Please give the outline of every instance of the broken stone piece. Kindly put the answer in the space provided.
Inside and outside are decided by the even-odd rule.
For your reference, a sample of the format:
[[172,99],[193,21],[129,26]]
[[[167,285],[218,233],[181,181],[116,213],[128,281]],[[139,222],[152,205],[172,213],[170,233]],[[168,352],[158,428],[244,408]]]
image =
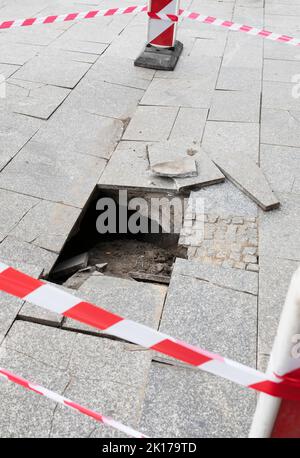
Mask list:
[[54,277],[62,277],[74,274],[76,272],[81,269],[85,269],[87,267],[88,261],[88,254],[89,253],[85,252],[61,262],[55,267],[52,273]]
[[197,170],[196,163],[194,159],[190,157],[186,157],[184,158],[178,159],[171,161],[159,162],[151,166],[151,171],[157,175],[162,176],[171,177],[179,177],[184,178],[197,176]]
[[96,271],[101,272],[103,272],[106,268],[108,264],[106,263],[100,263],[95,265]]

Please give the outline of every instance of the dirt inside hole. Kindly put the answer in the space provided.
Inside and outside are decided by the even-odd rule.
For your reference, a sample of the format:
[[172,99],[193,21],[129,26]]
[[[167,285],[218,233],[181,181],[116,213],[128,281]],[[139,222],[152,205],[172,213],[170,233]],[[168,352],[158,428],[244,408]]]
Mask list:
[[[172,271],[172,267],[176,257],[186,258],[186,248],[178,246],[179,234],[171,233],[163,233],[159,226],[159,233],[143,233],[133,234],[129,233],[99,234],[96,228],[96,220],[100,213],[96,209],[96,204],[100,197],[112,197],[116,203],[118,209],[118,200],[116,192],[102,191],[96,189],[81,216],[79,221],[72,231],[49,277],[51,281],[76,289],[91,275],[96,271],[100,275],[106,275],[160,283],[168,283]],[[70,273],[55,275],[55,268],[61,263],[82,253],[88,253],[88,267],[79,267]],[[134,212],[128,210],[128,219]],[[146,218],[150,228],[151,220]]]

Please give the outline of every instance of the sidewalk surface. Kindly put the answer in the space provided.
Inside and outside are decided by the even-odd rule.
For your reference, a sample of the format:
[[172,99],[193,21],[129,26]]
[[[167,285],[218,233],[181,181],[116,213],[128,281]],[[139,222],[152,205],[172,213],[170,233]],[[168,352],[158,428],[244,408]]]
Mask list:
[[[77,219],[95,187],[128,188],[155,191],[165,190],[160,179],[149,183],[147,147],[151,144],[165,148],[166,142],[185,143],[211,154],[228,154],[243,165],[248,157],[260,166],[281,204],[280,209],[264,212],[229,180],[193,191],[193,195],[205,198],[205,239],[199,247],[182,237],[182,243],[188,245],[188,260],[176,260],[169,287],[93,275],[79,289],[78,294],[126,317],[155,327],[174,336],[250,366],[265,369],[291,276],[298,266],[300,258],[300,90],[300,49],[185,19],[179,26],[178,37],[185,47],[175,71],[168,73],[134,67],[133,62],[146,43],[147,15],[140,14],[12,29],[0,32],[0,74],[6,78],[5,93],[0,95],[0,260],[37,277],[50,271]],[[245,437],[248,433],[256,402],[256,395],[249,390],[126,343],[91,334],[78,323],[71,323],[0,293],[0,365],[27,378],[155,437]],[[0,384],[0,437],[122,437],[117,432],[11,384]],[[300,0],[186,0],[180,5],[189,10],[300,37]],[[140,0],[27,0],[0,0],[0,20],[145,4]],[[209,181],[220,181],[220,171],[210,167]],[[252,168],[249,172],[255,187],[257,178]]]

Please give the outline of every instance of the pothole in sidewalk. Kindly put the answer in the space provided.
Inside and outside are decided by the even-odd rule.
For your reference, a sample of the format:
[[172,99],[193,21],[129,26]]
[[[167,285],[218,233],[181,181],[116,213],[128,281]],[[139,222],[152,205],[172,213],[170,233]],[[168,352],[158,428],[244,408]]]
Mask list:
[[[103,190],[96,188],[85,208],[77,224],[73,229],[56,263],[49,276],[51,281],[76,289],[91,275],[107,275],[149,282],[168,284],[172,271],[172,267],[176,257],[187,258],[187,249],[178,245],[179,233],[175,228],[181,227],[184,208],[182,199],[182,214],[170,203],[175,196],[165,194],[153,193],[140,193],[132,191],[122,191],[122,196],[118,190]],[[144,202],[143,206],[131,207],[140,199]],[[159,213],[155,212],[153,218],[153,201],[155,209],[159,208]],[[103,226],[109,229],[107,233],[101,233]]]

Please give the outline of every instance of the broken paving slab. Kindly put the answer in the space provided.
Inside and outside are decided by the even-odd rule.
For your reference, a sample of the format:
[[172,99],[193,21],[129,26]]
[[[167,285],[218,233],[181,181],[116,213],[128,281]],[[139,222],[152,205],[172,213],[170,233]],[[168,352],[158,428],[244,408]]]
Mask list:
[[196,162],[197,172],[197,176],[193,177],[180,178],[180,177],[173,178],[178,191],[187,188],[207,186],[211,184],[215,184],[224,181],[225,177],[214,164],[204,150],[197,145],[179,141],[179,142],[172,141],[170,142],[164,142],[157,144],[152,144],[148,146],[148,154],[150,165],[162,160],[167,161],[177,160],[188,157],[193,158]]
[[[76,293],[76,296],[93,303],[116,314],[152,327],[157,327],[159,322],[164,303],[167,290],[165,286],[154,285],[115,277],[111,277],[103,275],[91,275],[82,285]],[[94,333],[100,333],[100,331],[83,323],[67,318],[63,325],[65,329],[82,330]]]
[[65,276],[71,275],[81,269],[85,269],[87,267],[88,263],[89,257],[87,252],[84,252],[77,255],[59,262],[57,264],[52,271],[52,273],[53,277],[57,278],[61,278]]
[[258,294],[258,278],[255,272],[235,269],[225,269],[205,263],[178,258],[177,257],[173,269],[172,275],[181,275],[199,279],[218,286],[231,289],[238,291],[256,295]]
[[151,171],[155,174],[159,176],[184,178],[190,177],[197,176],[197,169],[195,160],[189,157],[183,158],[170,161],[156,162],[151,165]]
[[[151,352],[132,351],[132,345],[97,337],[89,336],[32,323],[19,321],[14,324],[0,350],[0,364],[22,376],[64,395],[85,406],[135,427],[140,416],[142,400],[151,360]],[[13,387],[9,384],[2,384],[0,394],[1,404],[6,407],[1,410],[5,418],[0,414],[1,434],[7,433],[6,422],[8,418],[10,427],[9,435],[16,437],[28,437],[28,429],[32,437],[52,436],[59,437],[87,437],[92,433],[105,437],[116,436],[114,431],[77,412],[58,407],[48,399],[32,394],[20,387]],[[18,411],[18,420],[11,421]],[[31,408],[27,408],[30,402]],[[22,425],[26,424],[26,430]]]
[[[35,203],[27,211],[15,227],[10,234],[24,241],[32,243],[42,248],[58,253],[60,252],[67,238],[80,214],[80,210],[76,208],[58,203],[30,198]],[[13,194],[18,197],[18,203],[22,202],[23,197],[29,199],[29,197]],[[11,209],[16,207],[10,207],[10,212],[13,213]]]
[[[240,280],[242,274],[234,269],[219,268],[225,271],[216,275],[217,270],[211,269],[211,275],[206,278],[218,279],[220,285],[201,279],[201,268],[203,272],[204,267],[199,266],[200,274],[197,276],[197,262],[193,262],[192,267],[195,271],[195,275],[189,276],[173,273],[171,280],[159,330],[181,340],[219,354],[245,364],[255,367],[256,361],[257,300],[256,295],[223,286],[227,275],[229,284],[236,286]],[[249,276],[249,288],[254,287],[252,275],[256,273],[246,272]]]
[[177,367],[172,367],[168,365],[152,362],[151,369],[143,407],[139,430],[152,437],[173,438],[209,438],[213,437],[217,438],[224,437],[232,438],[241,437],[247,437],[256,405],[255,393],[248,389],[231,382],[191,368]]
[[136,189],[144,191],[176,191],[175,185],[172,179],[159,177],[156,177],[151,174],[147,154],[147,143],[141,142],[126,142],[124,141],[119,143],[119,144],[113,153],[110,160],[103,173],[98,184],[99,188],[118,189],[127,188],[132,189]]
[[244,154],[243,157],[237,158],[235,153],[229,151],[225,151],[218,153],[211,150],[209,154],[212,159],[228,179],[232,182],[255,202],[265,211],[272,210],[279,207],[280,203],[271,189],[262,171],[251,158]]

